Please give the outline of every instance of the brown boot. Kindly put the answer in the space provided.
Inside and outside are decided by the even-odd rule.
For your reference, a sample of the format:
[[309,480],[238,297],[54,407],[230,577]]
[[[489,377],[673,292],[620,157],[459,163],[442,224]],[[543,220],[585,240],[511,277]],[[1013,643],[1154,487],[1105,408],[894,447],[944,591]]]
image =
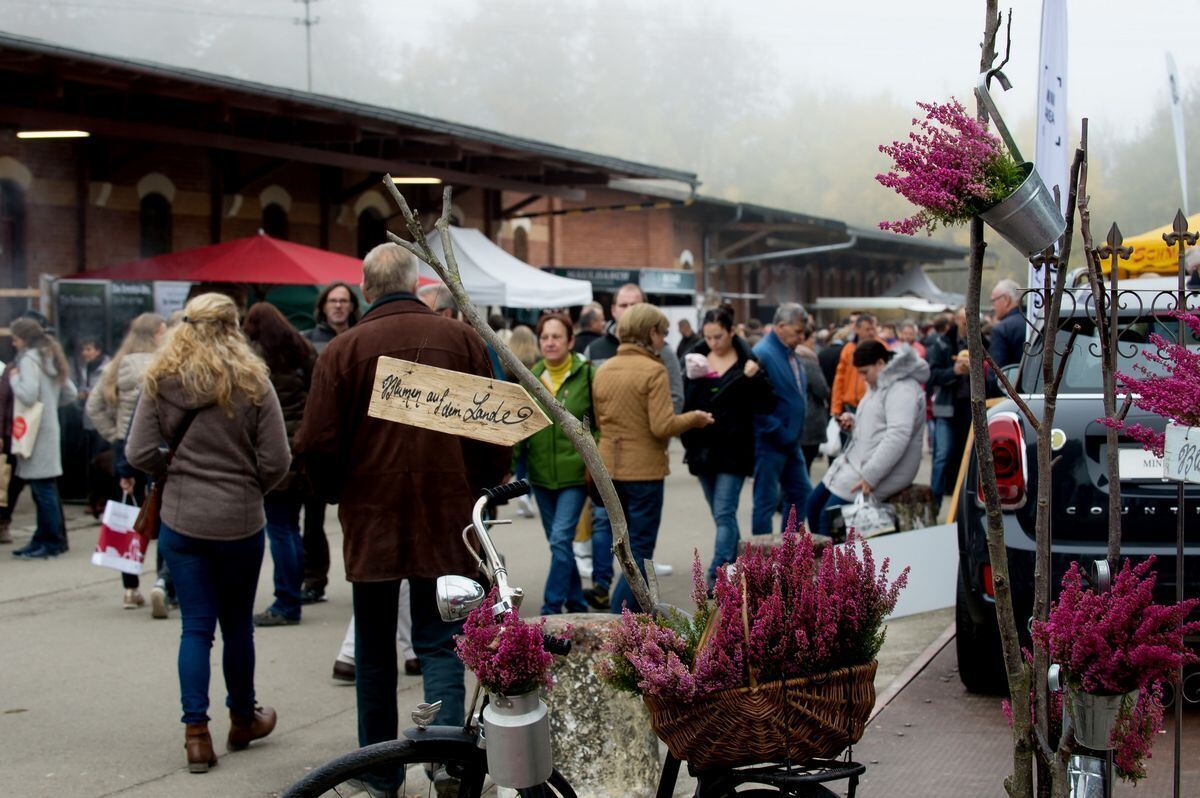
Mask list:
[[9,544],[13,543],[13,538],[11,534],[9,522],[0,522],[0,544]]
[[251,716],[236,716],[231,712],[231,726],[227,741],[228,749],[234,751],[245,749],[253,741],[265,737],[271,733],[275,727],[277,720],[276,711],[270,707],[256,707]]
[[185,745],[188,764],[188,768],[191,773],[204,773],[217,764],[217,757],[214,752],[212,741],[208,728],[207,723],[186,724]]

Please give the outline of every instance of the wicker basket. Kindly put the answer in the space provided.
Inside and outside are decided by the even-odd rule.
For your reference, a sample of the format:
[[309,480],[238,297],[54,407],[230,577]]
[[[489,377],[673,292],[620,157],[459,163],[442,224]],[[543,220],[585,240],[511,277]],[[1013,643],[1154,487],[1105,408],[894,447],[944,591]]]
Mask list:
[[783,761],[801,762],[816,757],[832,757],[860,739],[875,701],[874,680],[877,664],[873,661],[816,676],[721,691],[689,703],[667,701],[643,695],[655,733],[665,742],[672,755],[699,770]]

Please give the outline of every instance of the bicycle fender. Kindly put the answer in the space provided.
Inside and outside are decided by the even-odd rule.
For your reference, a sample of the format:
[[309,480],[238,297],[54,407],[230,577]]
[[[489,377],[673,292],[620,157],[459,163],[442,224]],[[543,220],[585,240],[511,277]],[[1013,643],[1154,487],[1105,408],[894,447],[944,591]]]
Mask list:
[[404,738],[420,743],[432,741],[465,743],[475,746],[478,738],[476,733],[466,731],[460,726],[429,726],[424,728],[414,727],[406,729],[403,733]]

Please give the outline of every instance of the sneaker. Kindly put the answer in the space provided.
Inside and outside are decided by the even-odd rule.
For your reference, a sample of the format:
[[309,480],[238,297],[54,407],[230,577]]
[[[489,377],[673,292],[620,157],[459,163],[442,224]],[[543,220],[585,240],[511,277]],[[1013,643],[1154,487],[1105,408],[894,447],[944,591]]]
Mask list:
[[301,590],[300,599],[302,605],[321,603],[327,601],[323,589],[309,587],[305,587]]
[[150,593],[151,607],[151,614],[153,618],[160,619],[165,619],[169,618],[169,608],[165,585],[161,580],[156,582]]
[[531,519],[536,517],[536,511],[533,503],[528,495],[519,497],[516,501],[516,510],[518,515],[522,517]]
[[611,609],[611,603],[608,586],[603,585],[598,585],[583,591],[584,599],[593,609],[605,611]]
[[123,608],[127,610],[136,609],[145,605],[145,599],[139,589],[133,588],[124,590]]
[[253,622],[256,627],[269,627],[291,625],[297,625],[301,622],[299,618],[291,619],[271,609],[269,609],[253,616]]
[[655,574],[659,576],[668,576],[673,574],[674,570],[672,565],[663,563],[656,563],[654,565]]

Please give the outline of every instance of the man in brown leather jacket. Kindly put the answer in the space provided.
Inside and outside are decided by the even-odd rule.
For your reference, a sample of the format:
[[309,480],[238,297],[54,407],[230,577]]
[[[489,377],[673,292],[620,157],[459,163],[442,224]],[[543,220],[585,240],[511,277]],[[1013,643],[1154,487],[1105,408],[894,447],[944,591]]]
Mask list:
[[[377,359],[384,355],[479,376],[492,376],[484,341],[466,324],[434,313],[416,297],[418,262],[398,244],[383,244],[372,250],[364,259],[362,292],[370,307],[358,324],[332,339],[318,361],[295,450],[315,492],[339,507],[347,579],[352,583],[355,620],[359,743],[364,746],[398,737],[396,627],[400,580],[410,580],[414,647],[422,665],[426,702],[443,701],[442,722],[459,723],[464,716],[464,668],[455,655],[453,638],[462,624],[445,624],[439,619],[434,596],[436,577],[446,574],[477,575],[475,562],[458,535],[470,521],[470,509],[479,490],[502,482],[512,450],[420,427],[368,417]],[[400,785],[377,785],[391,790]]]

